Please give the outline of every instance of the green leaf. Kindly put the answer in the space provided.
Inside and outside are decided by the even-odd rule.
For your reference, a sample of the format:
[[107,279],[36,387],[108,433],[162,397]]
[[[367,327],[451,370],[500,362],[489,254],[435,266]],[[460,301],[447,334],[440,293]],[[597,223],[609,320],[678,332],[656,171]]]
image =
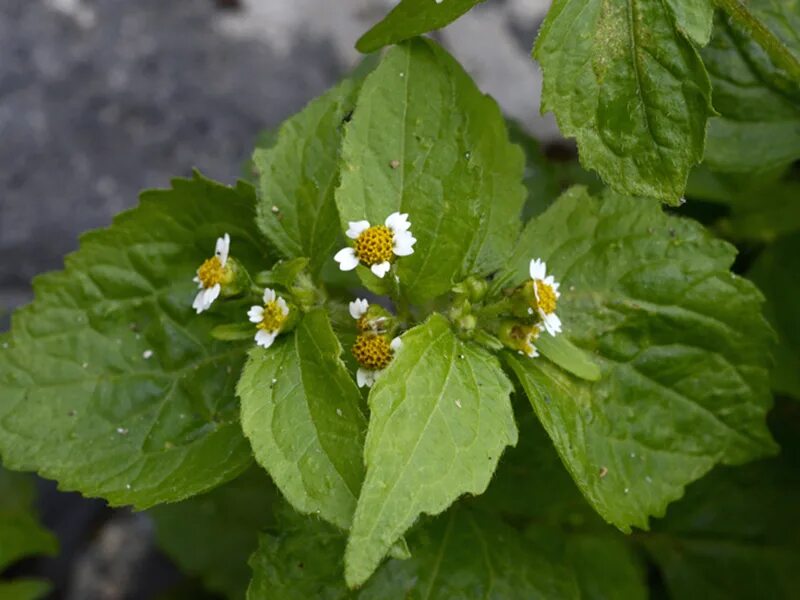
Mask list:
[[597,171],[615,191],[633,195],[654,197],[671,204],[677,204],[683,193],[690,167],[702,159],[707,119],[711,113],[709,80],[699,56],[690,42],[677,30],[669,9],[663,0],[555,0],[541,29],[534,52],[543,69],[544,81],[542,111],[554,111],[563,135],[577,138],[582,165]]
[[361,395],[341,359],[341,347],[323,309],[306,314],[292,336],[283,336],[269,349],[253,348],[237,389],[242,402],[242,426],[252,445],[256,460],[269,472],[279,489],[299,512],[316,514],[345,530],[350,526],[364,474],[362,455],[366,421],[361,411]]
[[598,381],[601,376],[601,371],[597,364],[592,360],[591,356],[573,344],[563,335],[554,336],[544,335],[537,340],[536,345],[540,352],[552,362],[576,376],[589,381]]
[[[800,588],[800,525],[797,518],[797,508],[800,503],[800,455],[797,441],[800,437],[795,410],[793,430],[788,438],[780,440],[784,450],[781,457],[737,468],[720,468],[688,488],[685,498],[670,507],[665,519],[654,523],[654,532],[640,540],[661,569],[666,583],[673,598],[741,599],[756,598],[794,598]],[[792,417],[784,412],[780,418],[784,420]]]
[[0,600],[36,600],[43,597],[51,590],[51,586],[48,582],[31,579],[28,580],[23,579],[10,582],[0,583]]
[[261,468],[251,467],[244,475],[206,494],[179,503],[164,505],[151,509],[150,514],[155,519],[158,542],[161,547],[180,567],[182,571],[201,578],[207,588],[232,600],[244,598],[250,576],[248,560],[257,547],[259,531],[276,524],[272,508],[281,499]]
[[225,187],[196,175],[192,180],[174,180],[172,189],[144,192],[140,206],[117,217],[110,228],[83,235],[80,250],[66,258],[66,270],[37,278],[34,283],[36,301],[15,313],[8,348],[0,347],[0,453],[9,468],[38,471],[42,476],[59,481],[61,488],[107,499],[113,505],[132,504],[141,509],[163,502],[177,501],[212,488],[240,474],[251,462],[250,448],[240,429],[234,386],[246,350],[252,343],[213,342],[209,332],[217,325],[245,317],[247,301],[220,302],[199,317],[190,307],[197,288],[191,280],[198,266],[213,253],[216,238],[226,232],[231,236],[231,255],[250,269],[263,263],[262,242],[253,225],[254,195],[251,186]]
[[[792,94],[791,85],[785,82],[781,71],[775,68],[761,48],[727,19],[721,18],[717,23],[711,44],[703,50],[703,58],[713,85],[713,104],[720,116],[710,120],[707,145],[704,161],[712,169],[729,172],[748,172],[779,167],[800,158],[800,91]],[[774,16],[769,25],[775,25],[774,21],[781,19],[786,25],[800,28],[800,3],[795,0],[775,2],[771,0],[758,0],[748,3],[748,8],[758,16]],[[787,32],[783,40],[800,55],[800,37]]]
[[295,283],[298,277],[309,264],[309,259],[303,257],[285,261],[280,261],[274,265],[271,270],[260,273],[256,276],[256,284],[263,286],[278,285],[288,289]]
[[332,260],[332,250],[340,234],[334,197],[334,191],[339,179],[339,153],[344,122],[353,109],[358,92],[359,82],[347,78],[336,87],[307,105],[304,110],[283,123],[275,143],[268,149],[256,149],[253,160],[258,176],[257,190],[259,195],[256,223],[273,245],[287,258],[309,257],[311,271],[317,274],[325,262]]
[[512,388],[496,359],[481,348],[460,342],[442,316],[434,314],[426,322],[403,335],[403,346],[370,393],[369,402],[371,414],[364,455],[367,470],[349,538],[346,556],[346,579],[350,586],[361,585],[375,569],[390,547],[414,522],[421,513],[439,514],[463,493],[478,494],[484,492],[504,447],[517,443],[517,432],[509,399]]
[[748,275],[759,287],[767,299],[765,310],[767,317],[778,333],[779,343],[774,355],[775,361],[772,371],[772,387],[777,392],[791,395],[800,400],[800,312],[797,307],[797,300],[800,296],[800,234],[796,234],[778,240],[759,256]]
[[714,17],[714,5],[712,0],[665,0],[667,4],[673,13],[677,28],[692,41],[701,46],[708,44],[711,37]]
[[508,354],[507,362],[517,375],[536,412],[581,491],[604,518],[627,533],[632,525],[646,529],[649,515],[661,515],[669,502],[680,497],[686,484],[702,476],[717,463],[737,464],[774,452],[775,446],[763,420],[771,404],[768,382],[769,351],[773,336],[761,313],[762,296],[751,283],[728,272],[735,253],[734,247],[713,238],[695,222],[665,215],[657,203],[608,194],[601,199],[591,197],[583,188],[574,188],[525,229],[509,271],[499,279],[515,283],[526,279],[529,259],[537,256],[547,260],[548,271],[562,284],[558,310],[567,338],[592,355],[604,375],[597,383],[579,379],[544,360],[527,360]]
[[[341,184],[335,196],[344,228],[349,221],[365,220],[380,225],[394,211],[408,212],[412,233],[417,239],[413,254],[396,260],[403,291],[414,303],[440,296],[469,274],[488,274],[504,264],[519,230],[519,216],[526,192],[521,183],[524,165],[523,152],[509,141],[504,120],[495,102],[481,93],[460,66],[443,50],[430,41],[416,39],[391,49],[365,82],[344,138]],[[366,283],[377,279],[370,274]]]
[[370,53],[390,44],[394,44],[443,27],[455,20],[485,0],[449,0],[445,1],[423,0],[401,0],[397,6],[381,21],[375,25],[357,41],[356,48],[363,53]]

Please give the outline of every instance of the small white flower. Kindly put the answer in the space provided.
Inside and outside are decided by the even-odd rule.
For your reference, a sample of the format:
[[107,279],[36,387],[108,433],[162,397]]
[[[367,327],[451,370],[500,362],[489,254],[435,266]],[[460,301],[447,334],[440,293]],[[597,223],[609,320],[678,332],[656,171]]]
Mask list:
[[552,275],[547,275],[546,263],[540,259],[534,259],[530,261],[529,270],[530,276],[533,283],[533,290],[537,305],[529,308],[529,313],[533,314],[535,308],[541,318],[546,331],[552,336],[562,331],[561,321],[556,312],[557,301],[560,297],[559,284]]
[[215,255],[202,264],[193,280],[200,290],[195,297],[192,306],[198,314],[208,309],[219,296],[221,292],[223,282],[228,274],[226,267],[228,261],[230,246],[230,235],[226,232],[223,237],[217,238],[215,249]]
[[365,299],[358,299],[359,298],[349,303],[349,312],[353,319],[358,320],[366,314],[369,307],[369,302]]
[[354,269],[361,263],[368,267],[378,277],[382,278],[389,270],[395,256],[407,256],[414,253],[413,246],[417,241],[410,232],[411,224],[408,220],[408,214],[396,212],[388,216],[383,225],[371,226],[367,220],[349,222],[346,234],[350,239],[355,240],[355,246],[343,248],[333,257],[339,264],[340,270],[347,271]]
[[[362,366],[357,369],[356,376],[358,387],[371,387],[386,368],[386,366],[379,369],[369,369]],[[400,337],[394,337],[389,345],[392,356],[398,352],[402,346],[402,341]],[[375,337],[370,338],[364,338],[367,339],[378,340],[381,338]]]
[[290,310],[285,300],[272,289],[266,288],[263,295],[263,306],[257,305],[251,307],[247,313],[250,322],[255,324],[258,330],[255,336],[256,345],[266,348],[270,347],[280,332],[289,314]]

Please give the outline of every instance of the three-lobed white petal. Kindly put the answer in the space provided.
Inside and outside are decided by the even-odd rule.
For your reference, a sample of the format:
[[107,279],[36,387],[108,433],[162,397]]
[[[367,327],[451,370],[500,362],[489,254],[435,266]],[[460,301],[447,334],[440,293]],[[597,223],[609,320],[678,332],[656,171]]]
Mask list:
[[252,306],[248,312],[248,318],[251,323],[259,323],[263,320],[264,308],[263,306]]
[[284,317],[288,316],[289,312],[289,308],[288,305],[283,297],[278,297],[276,301],[276,303],[280,309]]
[[265,330],[259,330],[255,335],[255,341],[258,346],[265,348],[269,348],[273,343],[279,332],[269,332]]
[[219,259],[222,266],[224,267],[226,264],[229,256],[230,244],[230,237],[228,233],[224,233],[223,237],[218,238],[216,242],[215,252],[215,256]]
[[408,220],[408,214],[406,213],[394,212],[387,217],[385,221],[385,226],[389,228],[394,234],[405,233],[411,228],[411,224]]
[[356,373],[356,376],[358,387],[371,387],[375,382],[380,371],[375,371],[359,368]]
[[560,319],[555,313],[551,313],[547,314],[540,310],[539,309],[539,313],[543,321],[544,326],[546,330],[551,336],[555,336],[557,334],[561,332],[562,328]]
[[263,294],[263,301],[265,305],[271,302],[275,301],[277,294],[273,289],[269,288],[265,288]]
[[542,259],[537,258],[530,261],[529,272],[531,279],[536,280],[544,280],[546,276],[546,264]]
[[334,260],[339,263],[340,270],[345,271],[349,271],[354,269],[359,265],[359,261],[354,249],[350,247],[341,249],[334,257]]
[[410,232],[406,231],[401,232],[394,233],[393,244],[393,251],[396,256],[407,256],[414,253],[413,246],[417,241]]
[[199,314],[208,309],[221,293],[221,284],[216,284],[210,288],[205,288],[200,290],[194,299],[192,307],[195,309],[197,314]]
[[357,239],[361,233],[370,227],[369,221],[363,220],[361,221],[353,221],[348,223],[349,227],[345,234],[352,239]]
[[367,311],[369,307],[369,302],[365,299],[361,299],[357,298],[357,299],[349,303],[349,312],[352,318],[356,320],[360,319]]
[[370,269],[378,278],[383,278],[389,270],[391,266],[390,262],[384,261],[385,262],[375,264],[370,267]]

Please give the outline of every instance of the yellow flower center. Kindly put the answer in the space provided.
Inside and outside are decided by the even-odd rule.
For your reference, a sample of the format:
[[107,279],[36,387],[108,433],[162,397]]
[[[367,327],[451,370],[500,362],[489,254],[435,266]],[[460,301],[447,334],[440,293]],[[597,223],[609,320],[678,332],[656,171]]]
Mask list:
[[231,277],[230,270],[223,266],[219,258],[215,256],[206,260],[197,271],[197,276],[204,288],[210,288],[217,284],[228,283]]
[[[534,309],[539,308],[546,314],[550,314],[556,311],[557,299],[554,289],[548,284],[541,280],[536,280],[533,282],[537,293],[532,296],[536,305],[533,306]],[[536,299],[538,295],[538,302]]]
[[366,369],[371,370],[380,370],[385,368],[391,360],[393,352],[388,341],[385,336],[361,333],[357,338],[355,343],[352,348],[352,353],[360,365]]
[[361,233],[355,242],[355,251],[358,258],[365,265],[370,266],[388,261],[393,258],[393,235],[391,230],[384,225],[380,225],[370,227]]
[[283,313],[281,308],[275,300],[264,305],[263,319],[255,326],[259,329],[264,330],[269,332],[280,331],[288,316]]

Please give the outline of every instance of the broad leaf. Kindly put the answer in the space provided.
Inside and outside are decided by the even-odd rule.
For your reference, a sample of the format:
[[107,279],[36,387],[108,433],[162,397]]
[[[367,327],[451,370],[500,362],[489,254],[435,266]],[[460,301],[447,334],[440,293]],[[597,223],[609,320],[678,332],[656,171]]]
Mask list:
[[194,497],[180,503],[159,506],[149,511],[155,522],[159,545],[185,572],[201,578],[207,588],[232,600],[244,598],[250,576],[248,561],[251,554],[257,549],[259,531],[276,524],[272,506],[281,501],[275,489],[262,469],[253,466],[242,476],[206,494]]
[[[645,547],[661,568],[666,584],[674,598],[742,599],[753,598],[794,598],[800,586],[800,525],[797,518],[797,508],[800,504],[800,467],[797,441],[800,437],[795,410],[793,429],[787,438],[779,438],[783,447],[782,457],[737,468],[720,468],[688,488],[685,498],[670,507],[665,520],[654,522],[653,533],[642,538]],[[784,412],[779,418],[786,420],[792,417]]]
[[582,165],[597,171],[612,188],[626,194],[654,197],[671,204],[677,204],[683,193],[690,167],[702,159],[707,118],[711,114],[709,81],[701,60],[693,46],[676,28],[672,14],[663,0],[555,0],[539,34],[534,55],[541,64],[544,75],[542,111],[554,111],[563,134],[577,139]]
[[495,101],[481,94],[467,74],[444,50],[429,41],[416,39],[391,49],[378,67],[366,79],[344,139],[341,185],[335,196],[343,223],[365,219],[372,224],[381,224],[394,211],[408,212],[412,233],[417,239],[414,254],[397,259],[398,271],[402,285],[401,292],[417,303],[444,293],[468,274],[487,274],[503,265],[519,229],[519,216],[526,191],[521,183],[524,165],[522,150],[509,142],[505,123]]
[[646,529],[649,515],[662,515],[668,503],[680,497],[685,485],[702,476],[717,463],[738,464],[775,451],[775,446],[763,420],[771,402],[768,383],[769,350],[773,335],[761,314],[761,296],[751,283],[728,272],[736,251],[729,244],[714,239],[695,222],[664,215],[657,203],[607,194],[603,199],[590,197],[583,188],[574,188],[526,228],[509,272],[500,276],[501,282],[516,283],[526,279],[529,258],[541,256],[561,283],[559,310],[567,338],[593,356],[604,377],[593,383],[573,376],[542,359],[530,360],[508,354],[507,361],[520,380],[536,412],[581,491],[604,518],[626,532],[634,525]]
[[748,275],[759,287],[767,297],[765,313],[779,335],[779,343],[774,355],[775,363],[771,372],[773,389],[780,393],[789,394],[800,400],[800,312],[797,305],[800,291],[800,232],[778,240],[760,255]]
[[713,0],[665,0],[672,12],[678,29],[699,46],[705,46],[709,41],[711,37],[714,18],[714,5]]
[[439,514],[463,493],[478,494],[484,492],[504,447],[517,443],[517,432],[509,399],[512,388],[495,358],[482,349],[462,342],[456,337],[442,316],[435,314],[426,322],[403,335],[403,346],[370,393],[369,402],[371,414],[364,455],[367,470],[349,538],[346,557],[346,579],[351,586],[363,583],[375,569],[390,547],[414,522],[421,513]]
[[[717,23],[711,44],[703,50],[703,58],[713,83],[713,104],[720,116],[711,119],[704,162],[711,168],[722,171],[743,172],[768,169],[788,164],[800,157],[800,93],[792,93],[791,85],[784,82],[783,75],[772,64],[762,49],[727,19],[721,18]],[[800,28],[800,2],[793,0],[774,2],[770,0],[757,0],[747,5],[751,10],[763,12],[777,19],[783,16],[787,27]],[[800,36],[790,31],[785,32],[784,39],[800,56]]]
[[350,526],[364,473],[362,458],[366,421],[361,411],[361,395],[341,359],[341,346],[334,333],[324,310],[318,309],[306,315],[292,335],[280,337],[270,349],[253,348],[237,389],[242,402],[242,426],[252,445],[256,459],[270,474],[278,487],[293,506],[301,512],[316,514],[345,530]]
[[257,188],[259,197],[256,223],[273,245],[287,258],[309,257],[312,271],[318,273],[326,261],[330,261],[335,243],[340,234],[334,197],[339,175],[338,161],[344,121],[354,108],[359,85],[355,80],[347,79],[324,95],[314,100],[299,113],[285,122],[271,148],[257,148],[252,159],[258,178]]
[[357,41],[356,48],[363,53],[370,53],[390,44],[394,44],[445,26],[459,17],[484,0],[401,0],[397,6],[381,21],[375,25]]
[[240,474],[251,462],[250,449],[240,429],[234,385],[249,342],[235,344],[213,341],[209,333],[216,325],[244,318],[247,302],[219,303],[200,317],[190,307],[197,287],[191,280],[198,266],[213,253],[216,238],[226,232],[231,236],[231,255],[253,270],[264,263],[261,240],[253,225],[254,195],[251,186],[225,187],[198,176],[191,180],[175,180],[170,190],[144,192],[140,206],[117,217],[110,228],[84,235],[80,250],[66,258],[66,270],[37,278],[34,283],[35,301],[14,315],[8,348],[0,347],[0,453],[10,469],[33,470],[60,483],[62,488],[105,498],[113,505],[132,504],[139,508],[182,499],[209,489]]

